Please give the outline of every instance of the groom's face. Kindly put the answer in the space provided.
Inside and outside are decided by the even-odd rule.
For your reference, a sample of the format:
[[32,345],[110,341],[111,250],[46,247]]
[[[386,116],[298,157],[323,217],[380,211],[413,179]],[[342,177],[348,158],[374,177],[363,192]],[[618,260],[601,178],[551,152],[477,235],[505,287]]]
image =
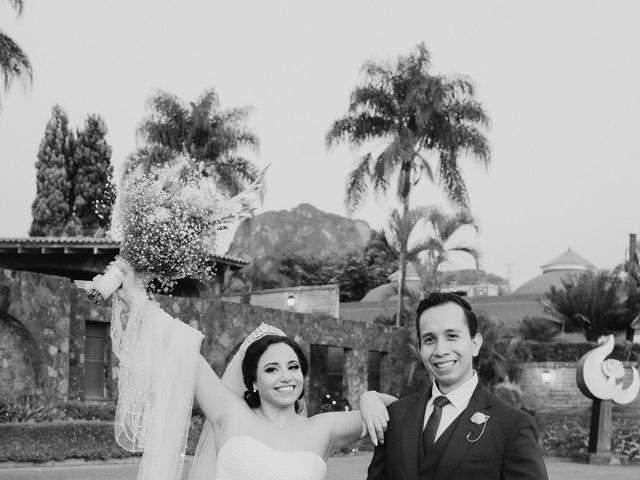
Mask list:
[[420,334],[420,353],[424,365],[436,381],[439,389],[443,394],[447,394],[471,378],[473,374],[473,357],[477,356],[483,339],[478,333],[472,338],[461,306],[454,303],[446,303],[444,304],[429,308],[422,313],[419,320]]

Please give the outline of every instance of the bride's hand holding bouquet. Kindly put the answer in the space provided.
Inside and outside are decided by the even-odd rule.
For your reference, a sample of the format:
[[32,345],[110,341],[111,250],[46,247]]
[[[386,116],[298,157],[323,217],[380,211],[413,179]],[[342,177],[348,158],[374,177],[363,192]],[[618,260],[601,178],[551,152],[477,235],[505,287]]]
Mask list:
[[184,157],[175,165],[149,173],[134,170],[128,173],[119,190],[114,211],[114,232],[121,240],[121,250],[119,259],[108,267],[104,275],[98,275],[90,282],[76,282],[95,303],[101,303],[117,290],[125,278],[126,270],[133,270],[146,286],[153,280],[157,291],[168,293],[177,279],[184,278],[206,279],[214,276],[214,263],[211,257],[215,254],[217,235],[231,224],[252,215],[259,198],[265,171],[245,190],[231,199],[224,198],[218,191],[212,178],[203,176],[201,166]]

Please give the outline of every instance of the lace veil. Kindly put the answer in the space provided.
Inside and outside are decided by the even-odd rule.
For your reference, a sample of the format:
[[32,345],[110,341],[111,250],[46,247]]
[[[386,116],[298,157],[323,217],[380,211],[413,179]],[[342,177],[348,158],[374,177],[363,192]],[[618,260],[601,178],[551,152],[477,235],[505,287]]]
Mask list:
[[[148,300],[145,293],[140,290],[129,311],[124,310],[120,300],[115,295],[111,331],[114,354],[119,358],[118,398],[115,423],[115,437],[118,444],[131,452],[143,452],[137,480],[180,480],[183,469],[186,445],[194,397],[197,365],[200,347],[203,337],[202,333],[166,313],[154,302]],[[216,469],[216,450],[214,433],[209,423],[205,421],[188,480],[214,480]],[[226,369],[221,381],[240,397],[244,391],[241,367],[246,350],[251,343],[263,336],[272,334],[285,336],[283,331],[262,323],[244,341]]]

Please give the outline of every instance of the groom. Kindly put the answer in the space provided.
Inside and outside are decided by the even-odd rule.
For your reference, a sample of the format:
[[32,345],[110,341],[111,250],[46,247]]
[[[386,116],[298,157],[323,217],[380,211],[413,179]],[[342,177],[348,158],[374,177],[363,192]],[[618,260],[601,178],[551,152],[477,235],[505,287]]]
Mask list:
[[482,337],[477,332],[477,319],[470,306],[463,298],[451,293],[433,293],[421,301],[417,309],[417,326],[421,359],[434,380],[433,384],[424,391],[410,395],[389,406],[390,418],[383,442],[376,447],[368,472],[368,480],[460,480],[464,479],[527,480],[547,480],[546,469],[538,443],[535,422],[530,415],[507,404],[489,392],[479,383],[477,374],[472,367],[473,358],[477,356],[482,343]]

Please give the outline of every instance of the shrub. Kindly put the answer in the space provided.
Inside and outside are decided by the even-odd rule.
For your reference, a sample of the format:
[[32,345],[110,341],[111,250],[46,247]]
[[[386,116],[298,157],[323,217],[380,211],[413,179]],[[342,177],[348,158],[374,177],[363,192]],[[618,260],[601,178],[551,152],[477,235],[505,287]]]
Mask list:
[[64,402],[57,402],[40,398],[32,395],[20,395],[22,396],[0,398],[0,423],[37,423],[68,420],[103,421],[113,421],[115,417],[116,402],[84,402],[80,401]]
[[65,419],[65,413],[55,403],[44,401],[32,395],[22,395],[14,397],[0,398],[0,423],[24,423],[47,422]]
[[91,403],[79,401],[72,401],[60,405],[61,410],[65,413],[65,419],[71,420],[100,421],[108,421],[113,422],[115,418],[116,405],[115,402],[99,402]]
[[[528,349],[528,355],[521,357],[521,360],[539,362],[551,361],[554,362],[576,362],[585,354],[597,346],[597,343],[578,343],[574,344],[564,343],[550,343],[524,342]],[[622,345],[616,344],[610,357],[621,360],[630,360],[632,361],[640,355],[640,344]]]
[[16,423],[0,424],[0,462],[12,461],[19,462],[41,462],[54,460],[58,461],[70,458],[99,459],[128,457],[133,454],[119,447],[115,441],[113,422],[52,422],[39,424],[27,423]]
[[518,325],[518,330],[520,335],[523,340],[527,340],[541,342],[550,342],[561,330],[558,325],[549,319],[542,317],[535,317],[525,316]]
[[[575,457],[587,452],[589,439],[590,419],[588,415],[563,415],[543,414],[536,417],[541,438],[544,455],[567,457]],[[626,461],[634,463],[640,463],[640,422],[637,418],[613,417],[611,452]]]

